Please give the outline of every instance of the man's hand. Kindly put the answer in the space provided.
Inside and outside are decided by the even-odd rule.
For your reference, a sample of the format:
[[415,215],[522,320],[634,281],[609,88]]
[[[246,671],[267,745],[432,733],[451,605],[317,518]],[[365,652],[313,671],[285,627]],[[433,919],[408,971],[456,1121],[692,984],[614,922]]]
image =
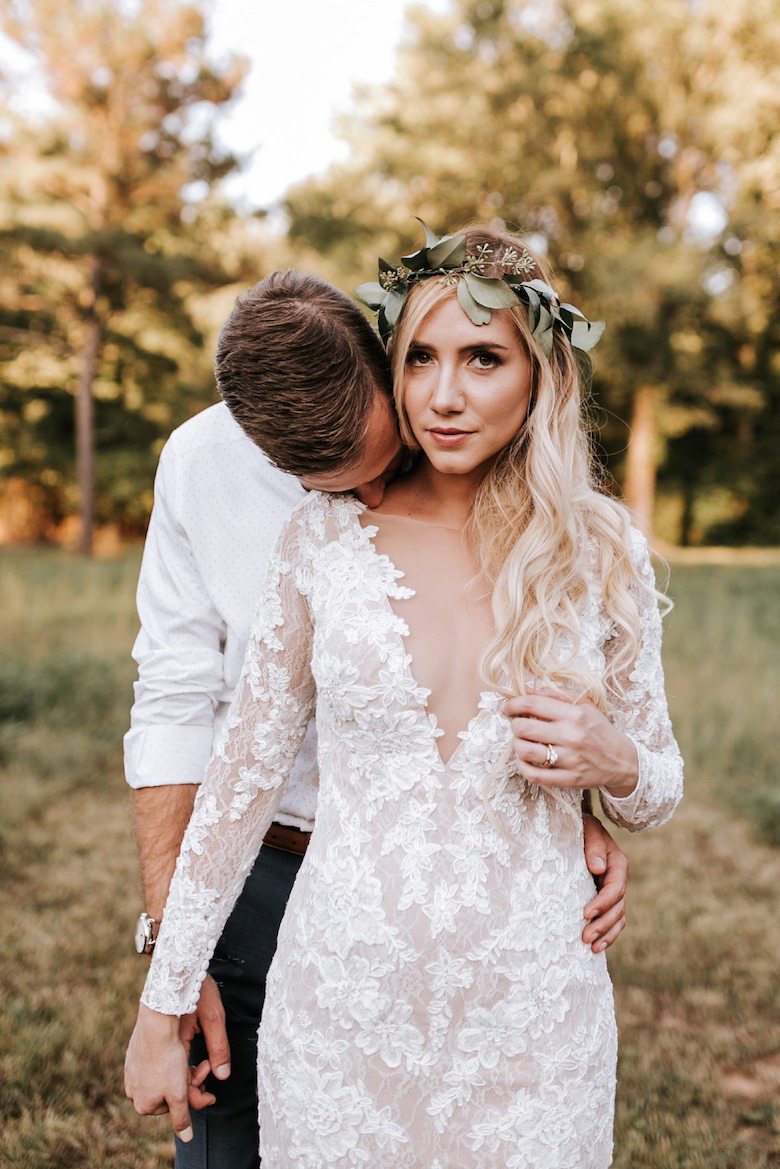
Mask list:
[[189,1057],[192,1039],[197,1034],[202,1032],[208,1053],[208,1065],[218,1080],[226,1079],[230,1074],[230,1051],[225,1024],[225,1013],[218,986],[211,976],[207,975],[202,986],[197,1011],[180,1019],[179,1036]]
[[583,941],[596,953],[603,951],[614,942],[625,926],[625,898],[629,865],[628,859],[597,818],[585,813],[583,820],[586,864],[594,876],[600,892],[584,909],[584,916],[589,922],[582,934]]
[[125,1063],[125,1092],[140,1115],[159,1115],[169,1112],[173,1129],[182,1141],[189,1142],[193,1135],[189,1112],[190,1108],[198,1110],[215,1102],[215,1097],[203,1089],[202,1085],[210,1069],[209,1061],[204,1061],[196,1068],[189,1068],[187,1054],[178,1034],[179,1019],[153,1011],[141,1004],[136,1025],[128,1047]]

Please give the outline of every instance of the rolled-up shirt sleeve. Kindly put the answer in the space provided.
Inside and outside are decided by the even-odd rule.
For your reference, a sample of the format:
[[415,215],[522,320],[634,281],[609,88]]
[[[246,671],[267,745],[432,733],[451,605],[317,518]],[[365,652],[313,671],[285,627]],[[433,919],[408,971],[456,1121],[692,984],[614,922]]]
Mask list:
[[186,529],[176,514],[180,486],[174,465],[164,449],[155,483],[155,503],[145,546],[137,594],[137,603],[141,627],[132,652],[138,666],[130,728],[124,739],[126,780],[133,788],[201,782],[212,751],[216,712],[220,703],[229,700],[232,687],[226,682],[224,650],[227,624],[215,606],[203,580]]
[[[130,727],[125,740],[125,777],[132,788],[201,783],[240,677],[252,621],[271,555],[285,524],[306,494],[297,479],[276,469],[235,423],[223,402],[189,419],[171,435],[162,453],[155,483],[155,500],[140,573],[137,600],[141,628],[132,653],[139,667]],[[311,721],[276,816],[279,822],[310,831],[316,811],[317,791],[316,733]]]

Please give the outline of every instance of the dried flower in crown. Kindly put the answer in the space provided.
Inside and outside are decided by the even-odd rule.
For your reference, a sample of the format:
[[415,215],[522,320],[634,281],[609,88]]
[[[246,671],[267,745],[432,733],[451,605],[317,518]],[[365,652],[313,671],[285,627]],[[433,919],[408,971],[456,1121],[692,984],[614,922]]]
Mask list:
[[[401,264],[395,266],[380,258],[378,281],[362,284],[355,291],[359,300],[378,313],[378,325],[383,341],[387,342],[397,322],[407,296],[414,284],[434,277],[456,287],[459,303],[475,326],[489,323],[493,310],[524,304],[528,311],[532,334],[546,355],[551,353],[554,329],[565,336],[573,347],[587,352],[598,342],[605,328],[605,322],[589,322],[575,306],[561,302],[553,289],[540,279],[525,280],[537,267],[529,252],[506,247],[499,260],[493,261],[493,248],[487,243],[479,245],[473,254],[466,255],[466,235],[437,236],[420,220],[425,232],[426,244],[419,251],[402,258]],[[500,277],[484,276],[486,266],[495,262],[505,270]]]

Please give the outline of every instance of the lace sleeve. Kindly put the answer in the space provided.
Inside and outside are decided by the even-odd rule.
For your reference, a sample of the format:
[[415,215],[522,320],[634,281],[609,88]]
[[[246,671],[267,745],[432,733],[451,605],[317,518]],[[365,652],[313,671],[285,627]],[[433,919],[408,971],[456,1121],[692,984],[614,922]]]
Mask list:
[[[614,722],[632,739],[638,755],[639,777],[634,793],[621,799],[611,797],[602,790],[599,797],[605,813],[615,824],[633,831],[658,827],[670,818],[682,795],[683,762],[673,734],[666,701],[661,653],[661,618],[654,589],[655,583],[646,542],[637,529],[632,529],[631,556],[642,582],[634,586],[640,611],[641,640],[638,653],[628,678],[626,704]],[[619,645],[618,638],[613,638],[607,643],[606,653],[615,652]]]
[[314,685],[311,673],[312,624],[306,597],[305,542],[302,521],[295,516],[282,536],[272,559],[248,644],[242,674],[227,720],[196,799],[192,817],[186,831],[142,998],[144,1005],[162,1013],[178,1015],[194,1011],[213,950],[250,870],[279,803],[314,706]]

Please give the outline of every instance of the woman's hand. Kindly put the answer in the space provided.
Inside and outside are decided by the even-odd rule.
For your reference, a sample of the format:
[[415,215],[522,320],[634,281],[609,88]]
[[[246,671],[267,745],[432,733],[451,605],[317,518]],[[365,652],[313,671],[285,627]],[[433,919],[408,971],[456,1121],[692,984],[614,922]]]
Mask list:
[[215,1102],[215,1097],[203,1089],[202,1084],[211,1069],[208,1061],[204,1061],[196,1068],[189,1068],[186,1049],[179,1036],[179,1018],[154,1012],[141,1003],[136,1025],[128,1047],[125,1063],[125,1092],[140,1115],[159,1115],[169,1111],[174,1132],[184,1142],[190,1141],[193,1136],[188,1108],[200,1109]]
[[522,775],[529,782],[548,787],[585,789],[599,787],[615,798],[624,798],[632,793],[638,780],[638,764],[636,750],[628,736],[617,730],[600,710],[588,700],[570,701],[545,690],[506,700],[504,712],[510,720],[514,741],[514,749]]

